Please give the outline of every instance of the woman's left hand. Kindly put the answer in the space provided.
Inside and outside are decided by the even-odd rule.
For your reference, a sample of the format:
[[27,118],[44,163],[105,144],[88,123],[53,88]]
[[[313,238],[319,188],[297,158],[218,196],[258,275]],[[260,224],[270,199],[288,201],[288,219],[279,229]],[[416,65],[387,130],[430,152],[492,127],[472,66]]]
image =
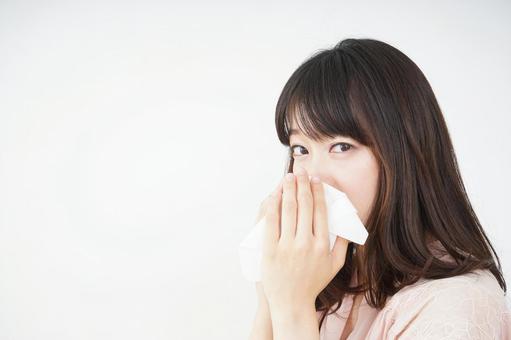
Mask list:
[[282,190],[278,189],[274,192],[269,201],[266,212],[266,223],[263,242],[262,274],[261,281],[270,306],[281,309],[304,306],[314,306],[315,299],[344,265],[349,241],[338,236],[330,253],[327,209],[322,182],[309,181],[309,176],[302,167],[301,171],[295,171],[296,176],[291,173],[287,174],[292,180],[283,179]]

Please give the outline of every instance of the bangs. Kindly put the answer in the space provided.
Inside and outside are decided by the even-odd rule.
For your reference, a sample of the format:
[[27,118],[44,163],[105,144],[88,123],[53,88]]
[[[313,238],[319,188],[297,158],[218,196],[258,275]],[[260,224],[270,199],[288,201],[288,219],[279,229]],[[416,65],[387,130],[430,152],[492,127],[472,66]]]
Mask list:
[[280,141],[285,145],[289,145],[289,139],[292,121],[305,136],[315,141],[320,142],[339,136],[349,137],[364,145],[370,145],[370,140],[367,134],[361,126],[362,117],[355,117],[352,108],[360,106],[351,101],[354,82],[353,76],[348,73],[349,68],[344,62],[344,57],[338,52],[323,51],[316,56],[302,64],[292,75],[286,84],[278,101],[276,111],[276,126]]

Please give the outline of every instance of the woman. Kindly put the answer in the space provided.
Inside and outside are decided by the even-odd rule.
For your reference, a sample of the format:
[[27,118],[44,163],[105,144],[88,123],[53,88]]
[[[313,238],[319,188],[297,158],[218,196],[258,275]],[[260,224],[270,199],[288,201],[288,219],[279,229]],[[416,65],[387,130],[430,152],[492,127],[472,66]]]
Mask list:
[[[250,339],[510,339],[511,317],[505,301],[506,286],[499,259],[472,208],[466,193],[446,124],[432,89],[417,65],[399,50],[383,42],[370,39],[344,39],[333,48],[319,51],[297,68],[286,84],[277,103],[275,121],[279,139],[290,151],[286,172],[291,173],[289,181],[283,180],[273,194],[262,204],[258,218],[267,215],[263,254],[262,281],[257,283],[259,304]],[[370,234],[363,246],[338,237],[331,254],[327,248],[328,240],[322,185],[308,180],[310,175],[346,193]]]

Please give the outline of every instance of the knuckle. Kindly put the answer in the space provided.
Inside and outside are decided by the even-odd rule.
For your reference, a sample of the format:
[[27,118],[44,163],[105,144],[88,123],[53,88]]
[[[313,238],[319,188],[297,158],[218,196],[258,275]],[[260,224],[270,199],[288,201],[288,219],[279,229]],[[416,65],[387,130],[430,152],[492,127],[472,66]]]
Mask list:
[[291,253],[292,250],[290,241],[281,240],[279,243],[278,248],[278,253],[284,256],[286,256]]
[[297,251],[302,252],[310,250],[311,246],[311,242],[309,240],[297,238],[295,241],[294,247]]
[[282,200],[285,205],[289,207],[296,207],[296,199],[291,195],[284,195]]
[[296,185],[292,182],[288,182],[287,179],[285,182],[284,180],[283,188],[285,188],[285,191],[293,190],[294,189],[294,185]]
[[290,199],[288,198],[294,199],[295,197],[293,196],[295,196],[294,192],[292,192],[288,190],[287,191],[283,191],[282,193],[282,197],[286,199]]
[[312,202],[313,198],[312,194],[310,192],[304,191],[302,191],[298,193],[298,199],[302,201],[308,202]]
[[323,197],[315,197],[314,200],[315,204],[319,207],[323,208],[326,204],[325,198]]
[[328,242],[327,242],[319,241],[321,242],[317,242],[315,246],[315,251],[321,254],[325,254],[329,252],[329,246]]
[[288,215],[292,215],[296,213],[296,209],[293,204],[293,206],[288,205],[283,208],[283,213],[287,214]]

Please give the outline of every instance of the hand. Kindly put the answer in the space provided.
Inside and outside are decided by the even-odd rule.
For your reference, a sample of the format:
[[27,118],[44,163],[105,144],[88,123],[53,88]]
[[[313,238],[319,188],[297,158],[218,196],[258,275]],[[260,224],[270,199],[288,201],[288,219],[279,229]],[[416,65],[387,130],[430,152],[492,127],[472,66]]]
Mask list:
[[[257,298],[259,305],[262,309],[267,309],[268,303],[261,281],[255,283],[256,288]],[[265,216],[269,201],[271,201],[272,194],[270,194],[261,202],[258,213],[255,220],[254,224],[257,224]],[[282,191],[283,185],[282,179],[272,193],[274,194]],[[279,207],[280,210],[280,204]]]
[[261,280],[270,306],[286,308],[293,306],[314,306],[315,299],[344,265],[349,241],[338,236],[331,253],[329,248],[328,223],[327,213],[323,187],[321,183],[310,182],[307,174],[304,170],[295,172],[297,176],[287,174],[292,180],[282,180],[282,191],[277,189],[268,199],[266,210],[266,222],[263,241],[262,274]]
[[271,316],[269,307],[263,289],[261,282],[256,282],[256,288],[258,300],[258,304],[252,328],[249,336],[249,340],[273,340],[273,333]]
[[[268,204],[269,200],[270,202],[271,196],[273,194],[269,194],[261,203],[259,209],[258,214],[255,220],[254,224],[257,224],[265,214]],[[273,193],[275,193],[281,191],[282,191],[282,185],[283,181],[281,180],[278,185],[276,189],[275,188]]]

